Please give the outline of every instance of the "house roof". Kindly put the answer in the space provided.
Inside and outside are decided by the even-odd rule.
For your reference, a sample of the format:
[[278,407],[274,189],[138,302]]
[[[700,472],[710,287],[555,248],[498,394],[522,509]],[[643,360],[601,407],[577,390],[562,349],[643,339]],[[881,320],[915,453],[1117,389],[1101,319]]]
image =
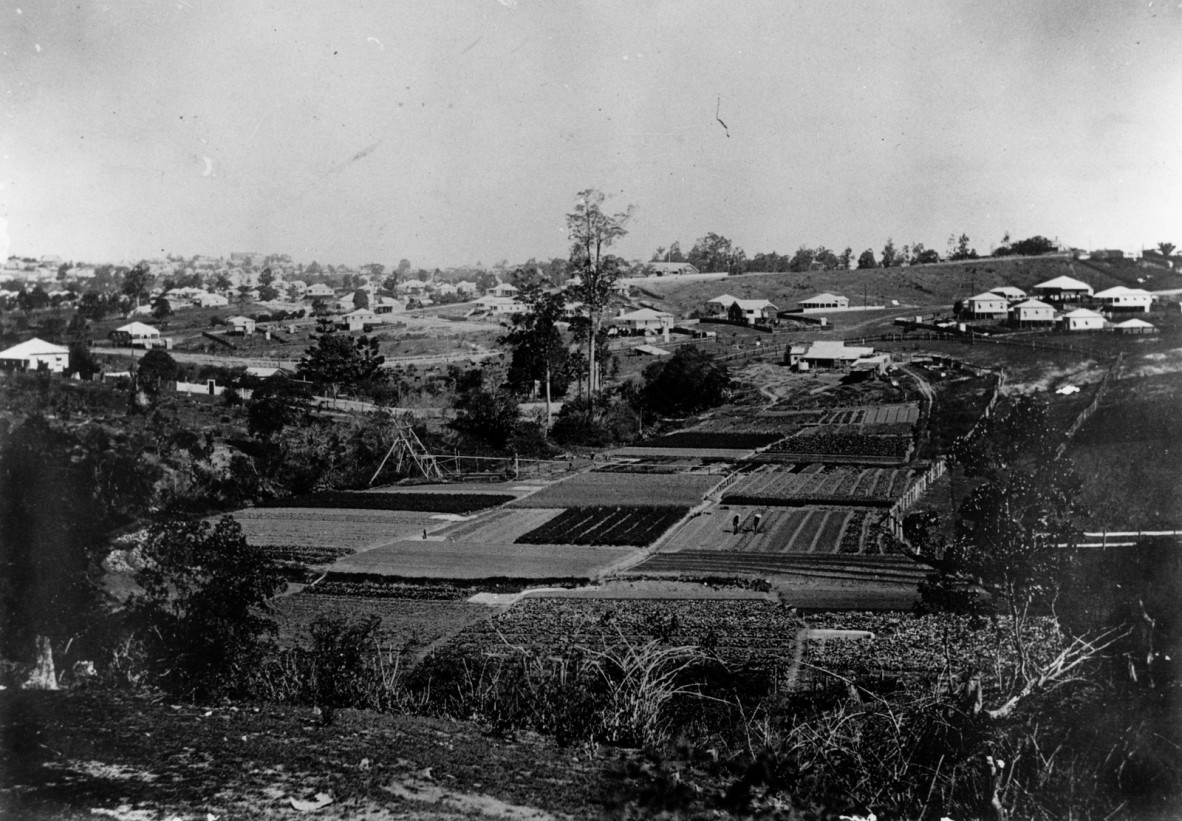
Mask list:
[[372,310],[365,308],[359,308],[344,315],[344,317],[363,318],[376,317]]
[[736,299],[735,303],[745,310],[755,310],[766,307],[775,308],[777,307],[767,299]]
[[226,320],[227,323],[232,324],[255,323],[255,320],[251,319],[251,318],[239,315],[239,316],[230,317],[230,318]]
[[1155,326],[1144,320],[1134,318],[1116,324],[1112,327],[1119,328],[1155,328]]
[[126,332],[133,335],[158,335],[159,331],[154,327],[141,322],[135,321],[119,327],[115,331]]
[[38,355],[64,355],[70,353],[68,348],[47,342],[38,338],[33,338],[0,352],[0,359],[21,359]]
[[1034,286],[1034,289],[1066,290],[1086,290],[1090,291],[1092,287],[1085,283],[1070,277],[1065,276],[1061,276],[1038,284]]
[[1069,319],[1078,319],[1091,318],[1104,320],[1102,315],[1089,309],[1079,308],[1064,314],[1062,318]]
[[1018,298],[1026,296],[1026,292],[1021,289],[1014,286],[1001,286],[991,290],[991,293],[1003,295],[1009,298]]
[[1098,298],[1109,298],[1121,296],[1151,296],[1147,290],[1136,288],[1130,288],[1126,286],[1115,286],[1096,293],[1093,295]]
[[815,359],[834,359],[851,360],[873,355],[874,349],[870,347],[845,346],[843,341],[835,341],[823,340],[812,343],[805,355],[806,358]]
[[738,298],[732,295],[723,293],[723,294],[707,301],[710,303],[717,303],[727,307],[735,302],[739,301]]
[[642,308],[616,317],[617,320],[645,320],[673,318],[673,314],[667,312],[659,311],[647,308]]
[[986,292],[971,297],[966,300],[970,302],[977,301],[986,301],[993,302],[1001,300],[1005,301],[1005,296],[1003,295],[992,292]]
[[633,350],[642,353],[657,356],[667,356],[671,355],[671,352],[659,347],[651,345],[638,345],[633,347]]
[[1013,305],[1013,310],[1024,309],[1022,308],[1033,309],[1043,309],[1054,310],[1053,306],[1036,299],[1029,299],[1014,306]]
[[826,292],[804,300],[800,300],[800,304],[815,302],[830,302],[844,300],[849,301],[846,297]]

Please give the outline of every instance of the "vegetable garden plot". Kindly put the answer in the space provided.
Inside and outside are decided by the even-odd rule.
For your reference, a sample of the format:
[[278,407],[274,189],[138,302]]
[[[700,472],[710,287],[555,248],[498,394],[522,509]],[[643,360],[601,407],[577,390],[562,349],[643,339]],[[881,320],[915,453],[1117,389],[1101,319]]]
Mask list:
[[503,508],[483,514],[471,521],[456,523],[433,533],[433,536],[450,541],[473,543],[512,543],[525,534],[536,529],[564,511],[558,508],[536,508],[518,509]]
[[649,545],[685,515],[689,508],[640,506],[634,507],[580,507],[567,509],[537,528],[518,537],[516,544],[547,544],[625,546],[643,547]]
[[583,473],[555,483],[531,495],[512,503],[510,507],[562,508],[584,506],[635,505],[690,507],[700,502],[708,491],[719,485],[724,478],[723,474],[689,473],[653,475],[608,473]]
[[850,458],[863,457],[905,459],[910,453],[913,444],[911,435],[875,435],[852,432],[849,426],[817,426],[773,444],[768,450],[773,453],[830,455]]
[[421,511],[464,514],[500,505],[515,499],[513,495],[493,494],[418,493],[328,491],[304,496],[274,500],[259,506],[266,507],[315,508],[344,508],[360,510]]
[[[852,526],[861,527],[861,519],[854,526],[854,510],[804,507],[772,508],[733,505],[712,507],[679,526],[663,545],[660,552],[701,551],[725,551],[739,553],[837,553]],[[734,534],[733,521],[736,514],[739,518],[739,532]],[[754,530],[755,515],[760,515],[759,531]],[[854,537],[860,545],[861,533],[860,528]]]
[[333,547],[321,547],[298,545],[264,545],[262,548],[267,557],[277,562],[298,564],[308,566],[330,564],[340,558],[353,552],[351,548]]
[[722,501],[728,504],[783,506],[811,504],[889,506],[904,492],[912,472],[904,469],[887,469],[852,467],[824,466],[814,471],[796,472],[792,467],[767,466],[742,477],[723,494]]
[[777,432],[713,431],[691,430],[677,432],[658,437],[633,445],[633,447],[704,449],[754,449],[768,445],[783,437],[783,432]]
[[321,519],[315,516],[315,511],[303,511],[311,515],[290,519],[278,519],[236,518],[249,544],[260,546],[274,545],[286,547],[343,549],[346,553],[417,535],[432,521],[425,516],[420,519],[403,519],[382,522]]
[[918,422],[920,414],[918,405],[911,403],[896,404],[833,409],[827,412],[821,420],[823,424],[897,424],[910,426]]
[[312,589],[273,600],[276,621],[279,627],[278,641],[282,647],[309,646],[309,627],[319,616],[335,616],[354,619],[375,615],[381,618],[376,637],[383,650],[396,653],[421,651],[434,641],[453,635],[468,626],[491,617],[490,607],[478,604],[470,604],[461,599],[400,599],[396,598],[341,595],[323,595]]
[[855,583],[881,587],[916,587],[931,570],[905,557],[881,556],[857,556],[712,550],[688,550],[673,553],[662,551],[629,569],[627,575],[642,576],[653,574],[701,577],[722,577],[747,574],[761,576],[793,575],[829,581]]
[[582,547],[577,550],[564,549],[560,546],[475,542],[417,540],[395,542],[343,558],[328,569],[332,573],[430,579],[590,579],[612,566],[637,554],[636,549],[615,547]]

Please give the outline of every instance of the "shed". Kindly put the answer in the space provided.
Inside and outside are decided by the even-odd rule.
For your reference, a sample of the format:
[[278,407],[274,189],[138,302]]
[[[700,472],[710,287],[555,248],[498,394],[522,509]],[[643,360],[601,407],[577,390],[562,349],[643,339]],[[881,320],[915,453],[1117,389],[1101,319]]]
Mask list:
[[336,324],[341,327],[350,331],[355,331],[364,330],[367,325],[371,325],[378,324],[380,321],[374,312],[366,308],[360,308],[343,315],[339,318]]
[[811,344],[806,352],[800,356],[799,362],[810,367],[831,368],[849,367],[859,360],[874,355],[874,349],[870,347],[845,346],[843,341],[816,341]]
[[231,327],[231,332],[243,335],[253,335],[256,328],[256,320],[243,316],[236,316],[228,319],[227,324]]
[[68,365],[69,353],[68,348],[50,343],[38,338],[33,338],[0,352],[0,369],[12,371],[34,371],[44,369],[54,373],[62,373]]
[[1158,329],[1150,323],[1144,320],[1134,318],[1118,323],[1113,326],[1114,330],[1118,333],[1131,334],[1151,334],[1158,333]]

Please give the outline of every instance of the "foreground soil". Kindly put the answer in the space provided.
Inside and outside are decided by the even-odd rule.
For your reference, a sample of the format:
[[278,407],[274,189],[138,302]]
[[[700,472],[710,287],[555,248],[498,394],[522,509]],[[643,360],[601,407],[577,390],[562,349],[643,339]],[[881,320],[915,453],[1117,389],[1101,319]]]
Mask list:
[[454,818],[474,816],[538,821],[558,817],[585,818],[616,817],[629,812],[618,791],[619,753],[604,749],[560,748],[539,736],[491,737],[472,724],[347,710],[339,712],[332,726],[323,726],[308,707],[176,704],[148,696],[100,691],[41,693],[0,692],[0,817],[7,819],[118,819],[353,818]]

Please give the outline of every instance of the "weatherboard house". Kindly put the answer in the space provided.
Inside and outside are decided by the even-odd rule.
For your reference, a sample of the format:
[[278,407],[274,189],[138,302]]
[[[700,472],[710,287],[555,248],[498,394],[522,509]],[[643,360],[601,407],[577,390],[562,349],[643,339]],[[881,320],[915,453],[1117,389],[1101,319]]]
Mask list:
[[1023,301],[1027,298],[1026,292],[1021,289],[1014,286],[1000,286],[990,290],[990,294],[995,294],[1004,297],[1010,305]]
[[874,357],[874,349],[870,347],[845,346],[843,341],[814,341],[799,357],[798,365],[802,370],[814,368],[848,368],[854,366],[858,361]]
[[974,318],[1005,318],[1009,310],[1009,301],[1005,296],[990,292],[976,295],[965,300],[964,304],[965,312]]
[[621,312],[618,316],[611,320],[611,324],[619,328],[633,332],[647,332],[664,333],[673,325],[674,315],[670,313],[646,308],[642,308],[631,312]]
[[724,294],[705,302],[706,313],[711,316],[727,318],[730,314],[732,305],[737,305],[744,321],[750,325],[768,323],[776,318],[778,311],[777,306],[765,299],[741,299],[728,294]]
[[798,302],[799,306],[804,312],[831,310],[841,310],[848,309],[849,305],[849,299],[844,296],[827,293],[823,293]]
[[1157,333],[1158,329],[1150,323],[1140,319],[1132,318],[1116,324],[1113,327],[1116,332],[1126,334],[1150,334]]
[[38,338],[34,338],[0,352],[0,370],[13,371],[34,371],[43,369],[56,373],[62,373],[68,365],[69,353],[68,348],[50,343]]
[[160,331],[152,326],[142,322],[135,321],[119,327],[110,332],[109,337],[113,344],[120,346],[129,346],[152,347],[160,343]]
[[1107,324],[1103,315],[1089,309],[1079,308],[1063,315],[1062,322],[1064,330],[1075,331],[1103,330]]
[[688,262],[651,262],[646,265],[656,276],[696,274],[700,272],[695,266]]
[[1013,306],[1009,309],[1009,317],[1010,321],[1020,326],[1045,325],[1054,324],[1056,317],[1055,307],[1035,299],[1030,299]]
[[1093,294],[1093,288],[1085,283],[1070,277],[1060,276],[1033,286],[1032,291],[1035,297],[1056,302],[1076,301]]
[[1115,312],[1149,312],[1154,296],[1146,290],[1121,286],[1117,286],[1095,293],[1093,298],[1098,303]]

